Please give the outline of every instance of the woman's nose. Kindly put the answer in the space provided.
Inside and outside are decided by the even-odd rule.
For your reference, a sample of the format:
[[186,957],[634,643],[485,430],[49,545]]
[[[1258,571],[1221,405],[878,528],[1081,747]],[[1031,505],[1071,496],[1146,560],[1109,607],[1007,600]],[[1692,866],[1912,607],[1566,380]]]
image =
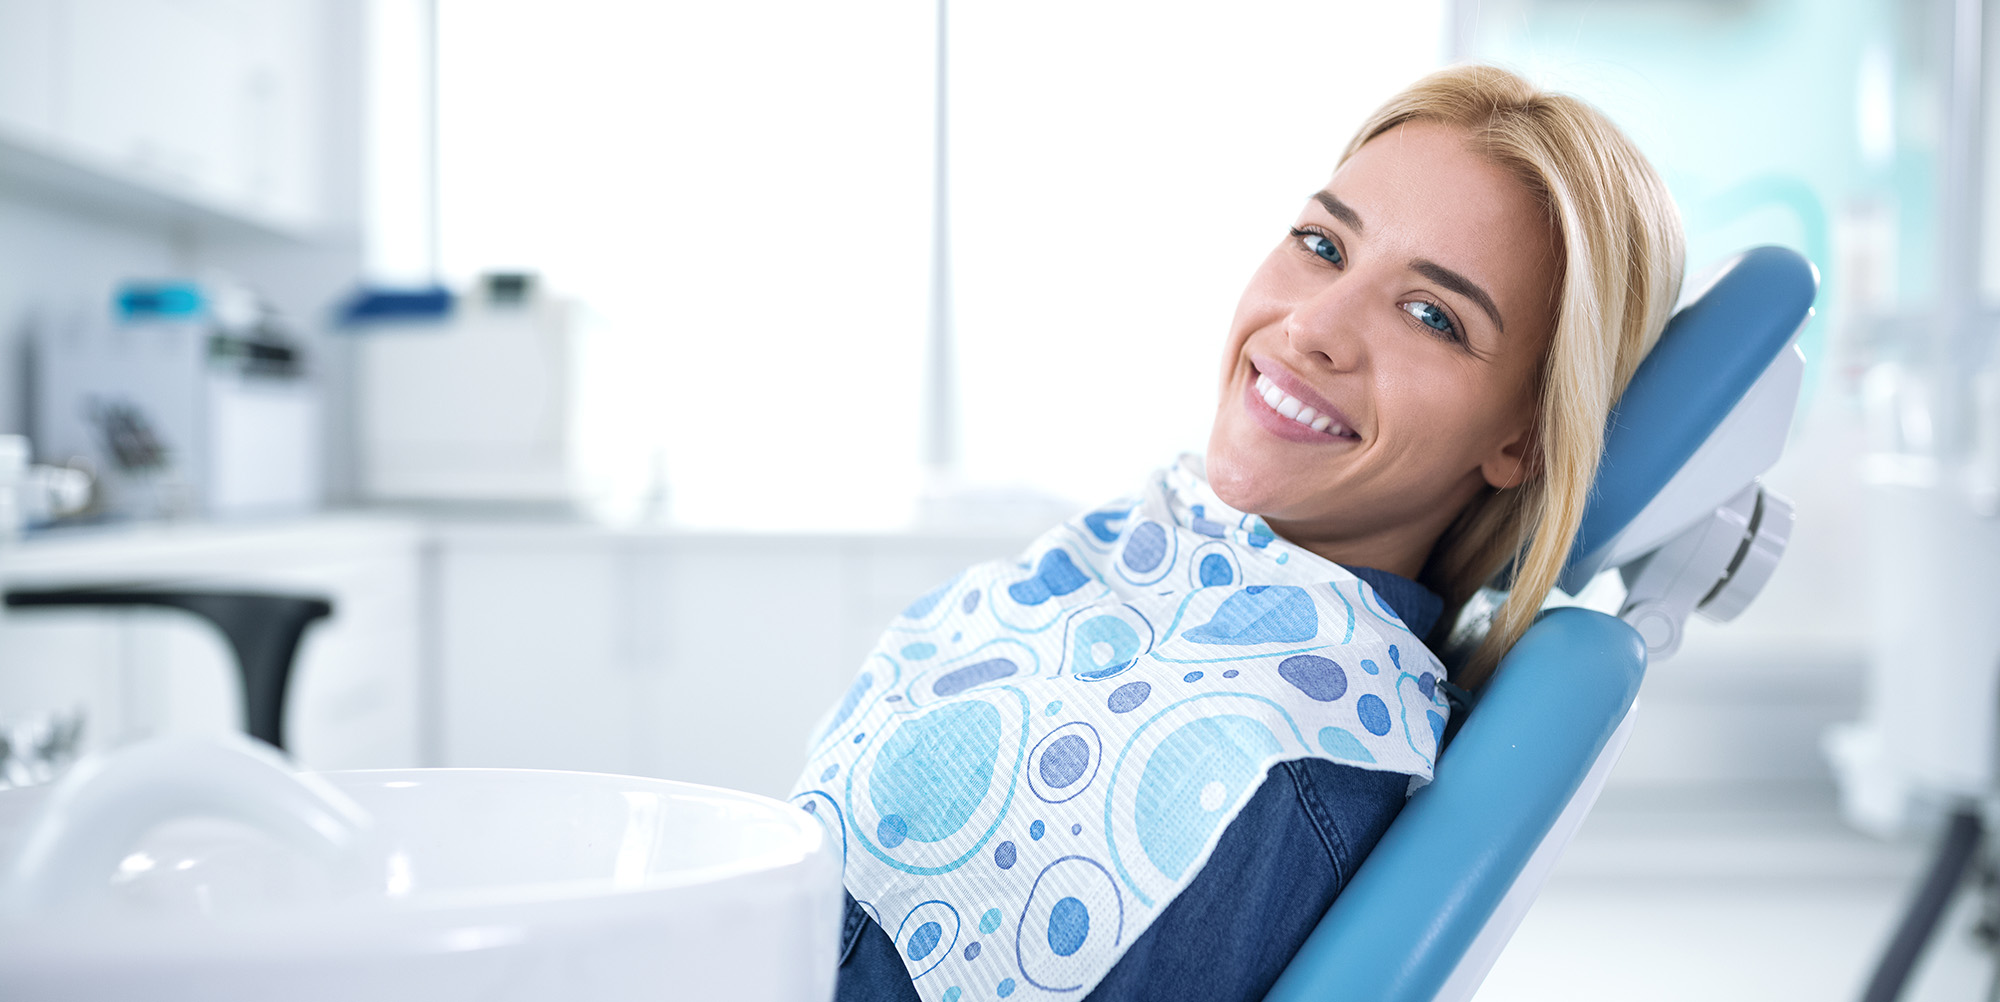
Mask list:
[[1285,330],[1291,345],[1300,355],[1315,358],[1337,371],[1360,370],[1368,358],[1362,283],[1351,276],[1342,276],[1317,289],[1312,296],[1297,303],[1287,318]]

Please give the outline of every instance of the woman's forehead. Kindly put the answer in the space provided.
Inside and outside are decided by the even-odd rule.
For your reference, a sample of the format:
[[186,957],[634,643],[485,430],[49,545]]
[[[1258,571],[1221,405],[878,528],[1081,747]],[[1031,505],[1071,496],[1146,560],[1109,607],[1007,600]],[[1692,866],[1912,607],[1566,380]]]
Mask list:
[[1535,199],[1525,186],[1476,148],[1470,131],[1460,126],[1425,120],[1415,120],[1398,124],[1365,143],[1340,165],[1329,186],[1355,187],[1383,197],[1445,196],[1444,205],[1473,211],[1488,210],[1496,214],[1515,207],[1537,212]]

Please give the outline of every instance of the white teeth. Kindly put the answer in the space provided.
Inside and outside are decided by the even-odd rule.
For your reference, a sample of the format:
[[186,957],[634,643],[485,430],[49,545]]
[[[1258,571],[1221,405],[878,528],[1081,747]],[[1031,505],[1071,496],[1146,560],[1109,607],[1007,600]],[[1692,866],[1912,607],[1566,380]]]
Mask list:
[[1339,437],[1345,436],[1346,430],[1329,415],[1320,413],[1313,408],[1305,405],[1298,399],[1287,394],[1265,375],[1259,374],[1254,384],[1256,391],[1266,404],[1281,415],[1313,430]]

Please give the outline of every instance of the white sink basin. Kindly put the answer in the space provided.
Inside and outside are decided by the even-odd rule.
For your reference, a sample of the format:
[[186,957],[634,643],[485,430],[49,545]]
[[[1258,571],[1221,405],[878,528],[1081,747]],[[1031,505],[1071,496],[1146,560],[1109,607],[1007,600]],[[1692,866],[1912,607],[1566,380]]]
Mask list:
[[660,999],[824,1000],[832,994],[841,903],[839,855],[811,816],[774,800],[716,788],[620,776],[517,770],[404,770],[292,775],[268,752],[179,742],[125,750],[104,761],[87,760],[57,787],[0,791],[0,945],[0,998],[437,1000]]

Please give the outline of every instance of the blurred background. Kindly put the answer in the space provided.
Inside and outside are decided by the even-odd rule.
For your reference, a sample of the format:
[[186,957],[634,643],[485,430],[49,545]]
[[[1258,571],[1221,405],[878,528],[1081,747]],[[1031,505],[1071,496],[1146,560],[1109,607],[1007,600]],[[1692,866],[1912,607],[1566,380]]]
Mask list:
[[[1460,59],[1492,60],[1598,104],[1652,156],[1682,207],[1693,270],[1762,242],[1797,247],[1820,267],[1818,314],[1802,336],[1809,376],[1787,456],[1767,481],[1799,505],[1792,546],[1765,595],[1733,624],[1692,623],[1686,648],[1649,675],[1638,731],[1604,799],[1480,998],[1820,998],[1856,996],[1944,809],[1992,789],[2000,617],[2000,381],[1991,358],[2000,198],[1988,198],[1996,19],[1978,0],[1262,0],[1242,5],[1018,2],[849,4],[471,0],[0,0],[0,434],[1,497],[0,784],[36,783],[77,752],[167,733],[260,730],[312,767],[524,766],[655,775],[783,794],[808,731],[896,610],[967,563],[1008,554],[1074,508],[1124,492],[1149,470],[1205,443],[1220,347],[1237,293],[1373,106],[1427,71]],[[1975,998],[1990,965],[1969,897],[1923,969],[1914,998]],[[131,589],[115,608],[77,589]],[[278,608],[296,628],[258,634]]]

